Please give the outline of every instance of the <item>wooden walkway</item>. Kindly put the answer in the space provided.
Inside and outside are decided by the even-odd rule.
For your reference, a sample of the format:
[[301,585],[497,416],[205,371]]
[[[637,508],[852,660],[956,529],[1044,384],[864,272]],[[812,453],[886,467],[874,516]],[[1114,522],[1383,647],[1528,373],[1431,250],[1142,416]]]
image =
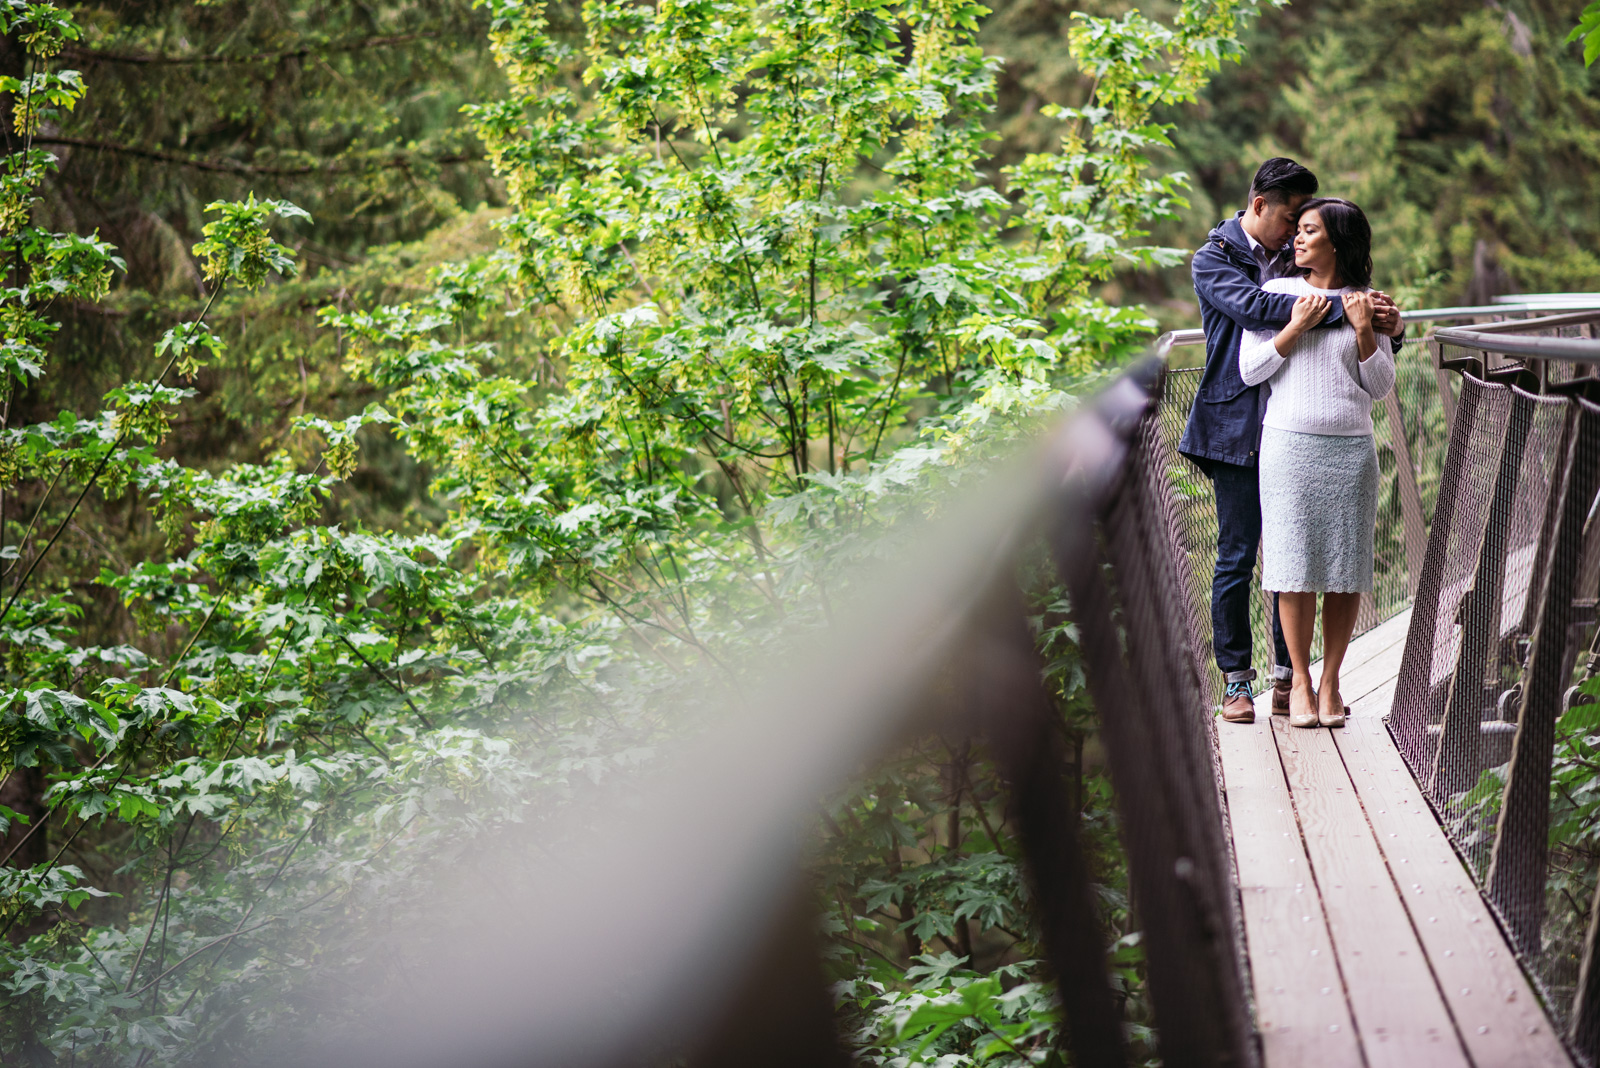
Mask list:
[[1257,1018],[1266,1068],[1387,1068],[1572,1066],[1569,1058],[1465,867],[1447,840],[1382,723],[1391,701],[1410,615],[1408,611],[1354,640],[1343,669],[1342,687],[1353,712],[1344,730],[1294,730],[1261,697],[1254,725],[1217,724]]

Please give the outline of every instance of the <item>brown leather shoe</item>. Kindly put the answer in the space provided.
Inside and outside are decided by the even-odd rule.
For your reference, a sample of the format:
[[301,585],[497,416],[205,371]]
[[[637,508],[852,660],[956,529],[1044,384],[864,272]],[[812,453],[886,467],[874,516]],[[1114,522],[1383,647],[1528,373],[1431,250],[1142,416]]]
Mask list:
[[1247,689],[1242,689],[1225,698],[1222,707],[1222,718],[1226,721],[1232,723],[1250,724],[1255,721],[1254,702]]
[[1272,695],[1271,706],[1273,715],[1288,715],[1290,704],[1290,696],[1292,689],[1292,680],[1274,679],[1272,685]]

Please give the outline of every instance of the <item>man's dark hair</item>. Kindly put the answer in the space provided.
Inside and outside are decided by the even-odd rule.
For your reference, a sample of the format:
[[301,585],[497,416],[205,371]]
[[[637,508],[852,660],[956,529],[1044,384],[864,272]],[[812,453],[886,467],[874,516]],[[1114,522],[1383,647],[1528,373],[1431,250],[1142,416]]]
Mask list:
[[1249,204],[1258,196],[1264,197],[1269,204],[1282,205],[1297,197],[1311,197],[1316,195],[1319,185],[1317,178],[1310,170],[1289,158],[1275,157],[1264,161],[1256,172],[1251,184]]
[[1361,209],[1352,202],[1338,198],[1315,198],[1304,203],[1297,214],[1297,221],[1310,211],[1318,212],[1323,228],[1335,250],[1335,261],[1340,284],[1364,290],[1370,285],[1373,267],[1370,251],[1372,234],[1369,222]]

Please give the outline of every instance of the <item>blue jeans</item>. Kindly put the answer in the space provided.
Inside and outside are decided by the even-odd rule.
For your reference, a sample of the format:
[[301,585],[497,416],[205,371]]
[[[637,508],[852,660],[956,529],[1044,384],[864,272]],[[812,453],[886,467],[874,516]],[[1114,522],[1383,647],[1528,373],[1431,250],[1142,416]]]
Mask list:
[[[1210,465],[1218,516],[1218,550],[1212,590],[1212,618],[1214,653],[1219,668],[1228,682],[1254,680],[1250,611],[1251,581],[1257,557],[1262,525],[1257,468],[1213,461]],[[1274,677],[1291,677],[1290,661],[1277,610],[1277,597],[1273,596],[1271,629],[1276,665]]]

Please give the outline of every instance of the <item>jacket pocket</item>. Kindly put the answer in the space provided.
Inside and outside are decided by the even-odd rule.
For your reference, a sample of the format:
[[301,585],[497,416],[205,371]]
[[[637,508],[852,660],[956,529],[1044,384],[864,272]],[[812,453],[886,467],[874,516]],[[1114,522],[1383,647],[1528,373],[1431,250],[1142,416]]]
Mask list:
[[1236,379],[1232,381],[1224,381],[1208,384],[1199,391],[1197,399],[1208,404],[1227,404],[1235,402],[1246,392],[1256,388]]

